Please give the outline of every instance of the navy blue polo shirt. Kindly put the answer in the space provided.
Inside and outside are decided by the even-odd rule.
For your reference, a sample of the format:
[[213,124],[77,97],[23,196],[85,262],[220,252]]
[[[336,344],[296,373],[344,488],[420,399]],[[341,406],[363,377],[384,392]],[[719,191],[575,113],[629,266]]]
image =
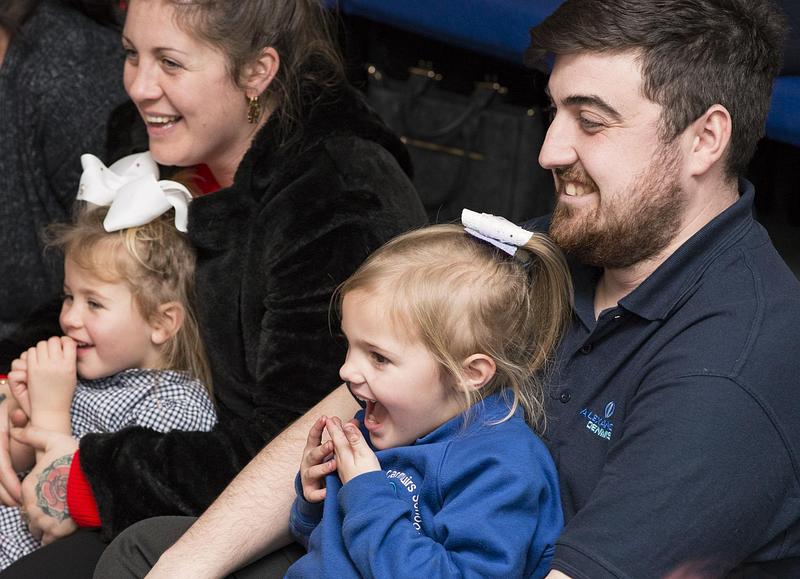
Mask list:
[[576,303],[570,327],[559,349],[549,392],[547,430],[544,437],[558,466],[566,525],[552,566],[575,578],[660,578],[677,571],[700,577],[722,576],[738,566],[800,557],[800,492],[798,462],[800,458],[800,285],[779,256],[764,229],[752,218],[753,186],[743,180],[740,199],[691,238],[635,290],[595,320],[593,297],[600,270],[572,263]]

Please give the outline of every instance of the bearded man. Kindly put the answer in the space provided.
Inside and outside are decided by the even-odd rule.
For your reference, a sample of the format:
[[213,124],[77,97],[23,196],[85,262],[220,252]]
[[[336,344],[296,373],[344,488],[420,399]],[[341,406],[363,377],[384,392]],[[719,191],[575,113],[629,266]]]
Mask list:
[[800,482],[797,457],[800,450],[800,286],[752,215],[754,187],[741,178],[763,131],[774,76],[779,70],[785,21],[766,0],[566,0],[552,16],[531,31],[530,63],[549,53],[555,57],[547,89],[555,112],[538,160],[553,172],[559,198],[548,231],[570,258],[575,288],[574,314],[551,381],[546,440],[559,469],[566,526],[558,542],[550,578],[800,577]]

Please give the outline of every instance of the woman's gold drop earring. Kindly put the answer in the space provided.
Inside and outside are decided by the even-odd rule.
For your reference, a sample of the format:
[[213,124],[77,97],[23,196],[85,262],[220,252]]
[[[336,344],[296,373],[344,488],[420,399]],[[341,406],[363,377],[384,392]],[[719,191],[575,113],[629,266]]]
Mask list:
[[248,113],[248,122],[251,124],[256,124],[259,120],[261,115],[262,109],[260,101],[258,96],[251,97],[247,97],[249,102]]

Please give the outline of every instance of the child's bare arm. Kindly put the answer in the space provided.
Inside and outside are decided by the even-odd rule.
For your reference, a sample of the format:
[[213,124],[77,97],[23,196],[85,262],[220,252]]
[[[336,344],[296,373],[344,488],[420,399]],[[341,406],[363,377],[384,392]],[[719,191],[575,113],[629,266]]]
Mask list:
[[68,337],[53,337],[46,341],[39,342],[36,347],[30,348],[27,353],[27,374],[31,413],[30,417],[32,425],[49,430],[71,435],[70,407],[77,381],[76,366],[76,343]]
[[[27,352],[24,352],[20,357],[12,362],[8,378],[8,391],[3,393],[7,395],[7,401],[4,406],[6,415],[10,417],[15,410],[23,412],[27,418],[31,414],[27,383]],[[29,470],[35,463],[35,452],[33,448],[10,437],[9,444],[9,453],[13,469],[18,473]]]
[[3,393],[11,397],[15,407],[22,409],[26,416],[30,417],[31,410],[27,384],[28,380],[27,373],[27,352],[23,352],[21,356],[12,362],[8,376],[8,391]]

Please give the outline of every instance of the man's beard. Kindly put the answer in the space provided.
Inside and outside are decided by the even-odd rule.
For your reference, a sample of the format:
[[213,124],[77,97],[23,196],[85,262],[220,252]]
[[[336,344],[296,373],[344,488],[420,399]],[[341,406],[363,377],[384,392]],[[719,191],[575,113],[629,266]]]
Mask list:
[[[681,218],[686,202],[677,180],[680,157],[677,146],[667,146],[661,155],[655,158],[645,172],[612,204],[602,205],[602,196],[597,207],[590,211],[577,210],[561,201],[554,210],[549,233],[564,252],[574,256],[582,263],[598,267],[615,269],[628,267],[651,258],[663,250],[676,235],[681,225]],[[599,193],[599,189],[583,171],[573,166],[567,169],[557,171],[560,177],[586,184]]]

